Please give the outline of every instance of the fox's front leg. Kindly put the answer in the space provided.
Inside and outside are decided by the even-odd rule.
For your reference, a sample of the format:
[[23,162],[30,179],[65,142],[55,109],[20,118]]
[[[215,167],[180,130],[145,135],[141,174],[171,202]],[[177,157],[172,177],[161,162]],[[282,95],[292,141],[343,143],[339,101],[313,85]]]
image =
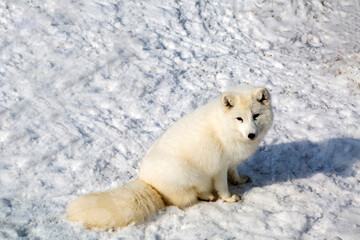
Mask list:
[[215,176],[214,181],[214,187],[218,194],[221,199],[227,202],[236,202],[240,200],[242,198],[235,194],[231,195],[229,189],[228,190],[227,175],[227,168],[228,167],[224,168]]

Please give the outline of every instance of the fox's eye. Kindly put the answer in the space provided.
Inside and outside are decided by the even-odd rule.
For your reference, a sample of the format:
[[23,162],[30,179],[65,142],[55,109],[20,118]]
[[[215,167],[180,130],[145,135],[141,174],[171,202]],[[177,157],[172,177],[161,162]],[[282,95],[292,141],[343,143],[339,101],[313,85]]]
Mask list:
[[236,119],[241,122],[243,122],[243,119],[241,117],[237,117]]
[[254,114],[253,117],[254,120],[258,120],[256,119],[258,118],[260,114]]

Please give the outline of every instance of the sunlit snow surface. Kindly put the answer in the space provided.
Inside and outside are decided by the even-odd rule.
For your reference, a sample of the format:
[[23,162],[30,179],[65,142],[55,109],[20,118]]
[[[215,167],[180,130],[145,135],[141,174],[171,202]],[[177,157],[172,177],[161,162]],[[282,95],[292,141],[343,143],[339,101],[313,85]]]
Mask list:
[[[360,4],[358,0],[329,1],[311,0],[287,1],[273,0],[155,1],[86,1],[1,0],[0,5],[0,239],[274,239],[358,239],[360,231]],[[240,173],[249,175],[253,182],[241,187],[231,185],[231,191],[243,195],[243,201],[231,204],[220,201],[210,203],[204,202],[183,210],[171,206],[142,224],[109,233],[90,231],[66,220],[65,209],[70,201],[85,193],[112,189],[137,177],[141,158],[155,139],[180,117],[215,97],[228,88],[243,83],[265,86],[271,91],[275,117],[274,125],[255,155],[239,168]]]

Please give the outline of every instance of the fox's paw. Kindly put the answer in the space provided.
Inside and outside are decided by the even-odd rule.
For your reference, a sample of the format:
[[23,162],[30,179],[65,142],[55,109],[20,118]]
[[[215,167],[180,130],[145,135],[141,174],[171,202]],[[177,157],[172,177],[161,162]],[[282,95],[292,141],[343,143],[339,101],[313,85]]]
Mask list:
[[231,184],[234,185],[238,185],[240,182],[240,178],[238,178],[230,177],[229,179]]
[[202,194],[199,196],[198,197],[199,200],[206,201],[214,201],[216,198],[214,194],[210,193],[206,193]]
[[236,185],[243,184],[251,182],[251,180],[249,176],[245,175],[240,175],[242,176],[238,176],[240,177],[236,179],[232,179],[231,177],[230,182],[234,185]]
[[245,175],[241,175],[240,178],[239,184],[243,184],[251,182],[251,180],[249,176]]
[[247,183],[251,181],[250,177],[246,175],[229,175],[229,179],[232,185],[236,185],[243,184]]
[[231,197],[223,199],[225,202],[232,203],[237,202],[241,200],[241,197],[235,194],[234,193]]

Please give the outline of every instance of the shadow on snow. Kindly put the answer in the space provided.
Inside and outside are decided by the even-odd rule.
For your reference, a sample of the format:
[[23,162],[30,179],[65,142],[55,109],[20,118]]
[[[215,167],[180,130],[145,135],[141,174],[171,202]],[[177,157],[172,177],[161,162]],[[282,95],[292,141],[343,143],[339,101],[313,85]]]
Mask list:
[[333,174],[345,177],[353,176],[355,172],[353,165],[360,160],[360,140],[349,138],[335,138],[316,143],[306,140],[260,147],[258,151],[248,160],[237,168],[241,174],[249,175],[253,181],[250,187],[263,186],[295,179],[307,178],[317,173],[323,173],[329,175]]

